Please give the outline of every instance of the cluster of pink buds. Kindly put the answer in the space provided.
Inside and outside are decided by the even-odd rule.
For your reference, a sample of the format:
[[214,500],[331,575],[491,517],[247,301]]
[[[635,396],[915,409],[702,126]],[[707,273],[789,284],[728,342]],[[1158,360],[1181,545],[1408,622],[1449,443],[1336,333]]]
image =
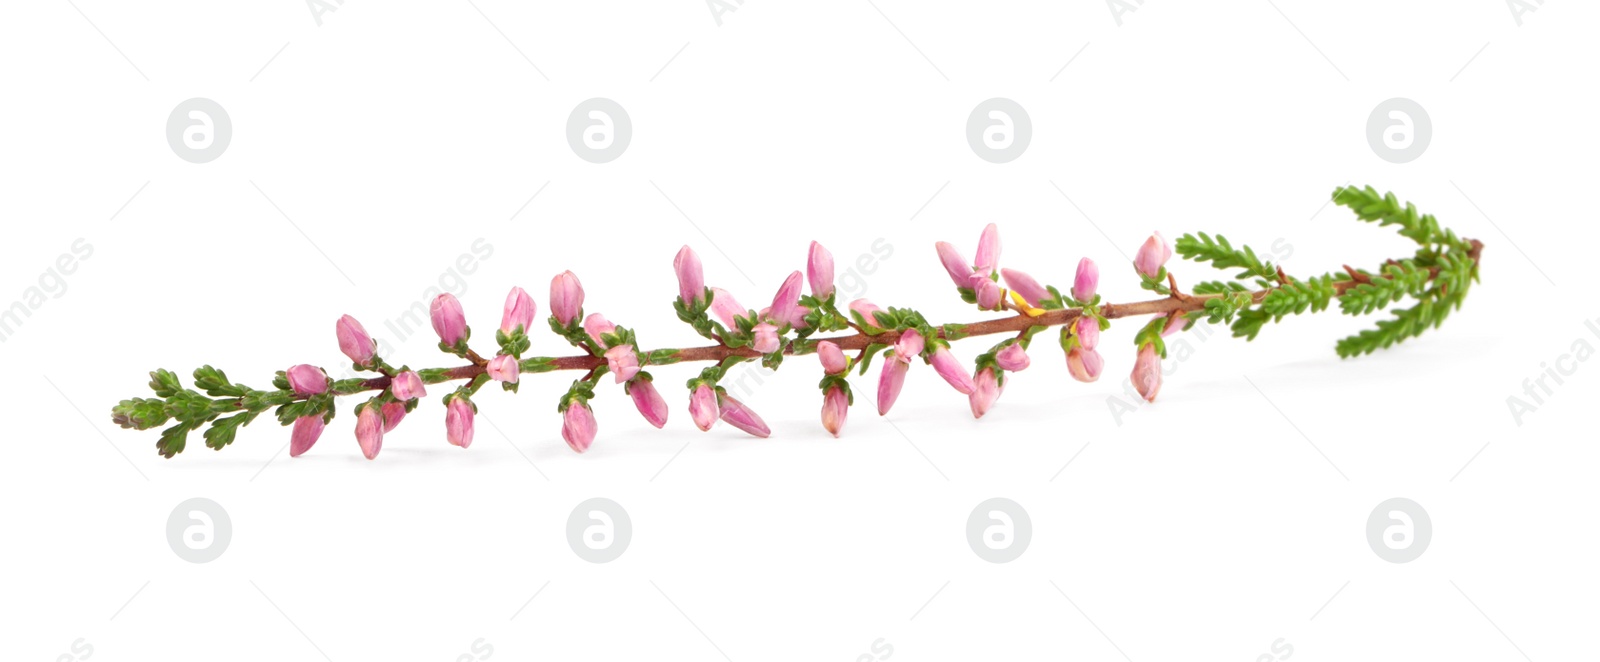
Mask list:
[[980,308],[987,310],[1001,310],[1004,295],[997,282],[1001,247],[997,226],[992,223],[985,227],[980,236],[975,262],[969,264],[958,248],[947,242],[936,242],[936,249],[943,266],[965,299],[976,302]]

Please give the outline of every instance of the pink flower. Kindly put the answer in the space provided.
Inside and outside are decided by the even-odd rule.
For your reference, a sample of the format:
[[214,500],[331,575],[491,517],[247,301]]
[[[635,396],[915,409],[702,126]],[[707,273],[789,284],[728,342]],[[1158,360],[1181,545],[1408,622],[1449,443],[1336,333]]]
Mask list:
[[640,414],[651,424],[658,429],[663,427],[667,421],[669,408],[665,400],[655,388],[651,380],[644,377],[638,377],[629,382],[626,389]]
[[553,278],[550,290],[550,303],[552,314],[562,326],[570,325],[581,313],[584,297],[584,293],[580,280],[570,271],[566,271]]
[[711,386],[704,384],[699,384],[692,393],[690,403],[690,414],[696,426],[703,431],[708,431],[715,423],[719,414],[719,410],[715,393]]
[[336,324],[336,333],[341,351],[348,357],[357,364],[366,365],[372,362],[376,353],[376,346],[367,332],[359,322],[349,315],[343,315]]
[[1001,289],[998,284],[989,278],[978,273],[974,273],[972,277],[972,286],[975,292],[978,305],[983,309],[996,310],[1000,308],[1002,299]]
[[610,371],[614,373],[616,383],[623,383],[633,378],[640,370],[637,355],[632,344],[620,344],[607,350],[604,355]]
[[1157,278],[1161,269],[1171,256],[1173,251],[1171,246],[1159,232],[1155,232],[1140,247],[1134,259],[1136,270],[1141,274],[1149,278]]
[[770,435],[770,429],[758,415],[741,402],[729,395],[723,394],[720,398],[720,415],[721,419],[738,429],[756,437],[765,438]]
[[918,330],[913,328],[903,331],[894,345],[894,358],[907,364],[915,357],[921,354],[925,348],[925,340]]
[[997,268],[1001,251],[1001,245],[996,224],[990,223],[982,230],[974,264],[974,271],[986,275],[992,275]]
[[1013,342],[997,352],[995,359],[996,363],[1001,369],[1009,371],[1020,371],[1026,369],[1031,363],[1030,358],[1021,344]]
[[1100,332],[1099,321],[1094,318],[1086,315],[1078,318],[1074,323],[1074,330],[1080,345],[1086,349],[1093,350],[1097,348]]
[[302,416],[296,419],[292,430],[290,444],[290,457],[296,457],[307,451],[317,442],[325,427],[324,418],[320,413],[316,415]]
[[738,303],[729,292],[721,288],[712,288],[712,296],[711,311],[723,324],[725,328],[736,328],[735,318],[747,316],[749,311]]
[[525,290],[519,287],[513,287],[505,300],[500,331],[510,334],[520,328],[525,332],[531,330],[531,324],[536,315],[537,308],[535,303]]
[[814,240],[810,245],[810,250],[808,255],[807,276],[812,295],[818,299],[825,299],[834,292],[834,262],[833,257],[829,251]]
[[448,443],[463,448],[468,448],[473,440],[475,411],[471,402],[464,397],[452,397],[447,405],[446,426]]
[[452,347],[465,338],[467,327],[462,307],[458,299],[453,294],[445,293],[435,297],[430,306],[430,315],[432,326],[444,344]]
[[291,367],[285,372],[292,391],[298,396],[308,396],[320,394],[326,392],[328,388],[328,378],[322,369],[306,364],[300,364]]
[[1072,297],[1078,301],[1087,303],[1093,299],[1097,291],[1099,273],[1097,265],[1091,259],[1084,257],[1079,262],[1072,291]]
[[994,369],[984,368],[978,371],[974,378],[974,390],[969,396],[969,402],[970,408],[975,418],[982,418],[998,399],[1001,391]]
[[1140,347],[1135,365],[1131,375],[1131,380],[1138,393],[1148,401],[1153,402],[1161,386],[1161,361],[1152,343],[1146,343]]
[[1104,367],[1103,358],[1096,350],[1080,347],[1076,347],[1068,352],[1067,357],[1069,372],[1073,378],[1081,382],[1089,383],[1097,380]]
[[804,324],[803,320],[805,313],[799,305],[800,292],[803,278],[799,271],[795,271],[788,276],[774,297],[768,318],[781,323],[786,323],[795,328],[802,328]]
[[1162,337],[1168,337],[1183,330],[1187,323],[1184,315],[1175,315],[1169,317],[1161,333]]
[[820,341],[817,346],[817,352],[825,373],[831,375],[843,373],[848,369],[849,361],[837,344],[830,341]]
[[359,413],[355,431],[358,442],[364,456],[370,460],[375,458],[381,449],[384,430],[380,408],[376,405],[367,405],[362,407]]
[[486,371],[490,378],[496,381],[508,383],[517,383],[519,379],[520,365],[516,358],[510,355],[498,355],[488,361]]
[[963,394],[971,394],[974,389],[973,379],[966,373],[962,364],[946,346],[940,346],[934,352],[931,362],[937,373],[959,392]]
[[880,323],[876,315],[884,311],[866,299],[858,299],[853,301],[849,305],[849,309],[861,315],[869,325],[881,328],[885,328],[883,323]]
[[611,323],[600,313],[594,313],[587,316],[583,322],[583,326],[586,332],[596,345],[602,349],[607,347],[607,343],[601,338],[605,334],[612,333],[615,329],[615,325]]
[[383,405],[382,409],[383,423],[383,427],[386,434],[394,429],[405,417],[407,413],[403,403],[395,402],[390,402]]
[[878,387],[878,399],[877,404],[880,415],[886,415],[898,397],[904,384],[906,374],[909,369],[909,363],[892,357],[884,363],[880,376]]
[[849,405],[847,396],[837,385],[827,391],[821,411],[821,418],[824,428],[835,437],[838,437],[847,419]]
[[974,271],[960,251],[949,242],[936,242],[936,250],[943,266],[954,283],[960,288],[966,288],[971,286],[969,278]]
[[424,397],[426,393],[424,384],[418,372],[408,370],[397,374],[393,379],[390,386],[391,394],[397,399],[404,401]]
[[1001,274],[1008,287],[1014,292],[1020,295],[1031,305],[1037,305],[1042,301],[1054,298],[1048,291],[1029,275],[1019,270],[1009,269],[1002,269]]
[[696,253],[689,246],[684,245],[674,258],[674,268],[679,283],[680,295],[680,301],[687,307],[692,307],[697,303],[703,301],[705,297],[705,286],[702,264]]
[[763,354],[769,354],[778,350],[780,346],[780,340],[777,327],[770,323],[763,322],[753,327],[753,337],[752,348],[756,351]]
[[572,402],[563,414],[562,436],[572,450],[579,453],[585,452],[591,445],[596,435],[597,429],[597,423],[592,411],[587,404],[579,402]]

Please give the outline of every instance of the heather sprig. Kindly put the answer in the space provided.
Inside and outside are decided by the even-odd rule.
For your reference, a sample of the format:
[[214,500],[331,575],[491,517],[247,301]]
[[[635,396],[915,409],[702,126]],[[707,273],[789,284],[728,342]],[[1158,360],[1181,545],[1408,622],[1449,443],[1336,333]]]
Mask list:
[[[523,288],[512,288],[505,301],[492,357],[476,353],[460,301],[443,293],[429,307],[441,352],[466,361],[464,366],[417,368],[391,365],[359,322],[347,314],[334,323],[339,349],[365,377],[335,380],[314,364],[298,364],[277,372],[266,390],[234,382],[221,370],[207,364],[191,372],[192,386],[165,368],[150,372],[151,397],[125,399],[112,408],[112,420],[126,429],[160,429],[156,450],[169,459],[186,448],[190,432],[201,431],[205,446],[218,450],[233,443],[241,430],[270,409],[281,425],[292,426],[290,456],[308,453],[336,414],[338,397],[362,395],[353,409],[358,447],[369,460],[381,452],[383,437],[416,409],[431,387],[457,383],[440,391],[448,443],[466,449],[473,439],[477,391],[493,380],[513,394],[525,376],[568,369],[581,372],[557,402],[562,437],[576,453],[589,450],[599,431],[592,400],[608,380],[624,390],[645,420],[658,429],[668,423],[669,406],[648,370],[682,362],[710,363],[685,382],[689,415],[697,428],[710,431],[719,421],[759,438],[772,430],[750,406],[733,397],[721,384],[732,367],[752,360],[778,370],[786,357],[815,354],[820,362],[821,422],[828,434],[840,435],[856,397],[849,378],[866,374],[878,358],[877,409],[885,416],[898,399],[914,364],[927,364],[983,418],[1009,383],[1006,375],[1029,368],[1037,334],[1055,327],[1069,374],[1079,382],[1096,382],[1106,368],[1099,337],[1121,318],[1149,316],[1132,336],[1136,350],[1129,378],[1137,392],[1152,402],[1160,390],[1166,338],[1201,321],[1229,324],[1234,336],[1254,340],[1268,325],[1336,307],[1345,315],[1368,315],[1408,299],[1412,305],[1391,310],[1392,317],[1335,344],[1339,357],[1353,357],[1391,346],[1441,325],[1478,279],[1482,244],[1441,227],[1435,218],[1372,188],[1339,187],[1331,201],[1418,244],[1415,253],[1366,270],[1350,268],[1299,277],[1219,234],[1187,233],[1172,243],[1156,232],[1140,245],[1132,263],[1140,287],[1162,297],[1128,304],[1102,301],[1099,266],[1081,258],[1066,292],[1019,269],[1000,267],[1000,233],[993,223],[982,229],[972,262],[953,244],[938,241],[934,250],[962,300],[996,316],[965,323],[934,323],[915,309],[855,300],[840,309],[831,252],[811,241],[804,270],[788,274],[765,309],[745,309],[728,290],[707,284],[702,263],[691,247],[684,246],[672,261],[679,288],[672,305],[678,319],[714,345],[695,347],[646,349],[636,329],[615,324],[599,313],[584,313],[585,291],[576,274],[565,270],[550,281],[548,330],[581,354],[561,357],[527,355],[543,343],[533,331],[538,305]],[[1224,279],[1198,281],[1185,293],[1168,265],[1173,256],[1229,272]],[[967,337],[1010,334],[967,363],[954,345]]]

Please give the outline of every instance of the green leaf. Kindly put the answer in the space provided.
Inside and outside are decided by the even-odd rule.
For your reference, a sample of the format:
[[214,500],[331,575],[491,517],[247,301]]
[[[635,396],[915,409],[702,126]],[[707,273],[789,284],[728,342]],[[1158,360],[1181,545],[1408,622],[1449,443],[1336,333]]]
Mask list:
[[185,449],[187,435],[194,427],[188,423],[178,423],[163,430],[156,445],[159,453],[164,457],[170,459]]
[[165,369],[158,369],[150,373],[151,379],[149,385],[157,396],[163,398],[170,398],[183,388],[177,375]]
[[1242,279],[1254,276],[1270,280],[1277,280],[1277,270],[1271,263],[1260,260],[1250,247],[1242,246],[1236,250],[1224,236],[1218,234],[1214,239],[1206,233],[1201,232],[1196,235],[1186,234],[1178,238],[1175,244],[1175,251],[1185,259],[1203,263],[1210,261],[1215,268],[1222,269],[1242,268],[1242,271],[1235,277]]
[[170,418],[166,411],[166,401],[158,399],[134,398],[121,401],[118,405],[113,408],[113,421],[125,429],[146,430],[163,424]]

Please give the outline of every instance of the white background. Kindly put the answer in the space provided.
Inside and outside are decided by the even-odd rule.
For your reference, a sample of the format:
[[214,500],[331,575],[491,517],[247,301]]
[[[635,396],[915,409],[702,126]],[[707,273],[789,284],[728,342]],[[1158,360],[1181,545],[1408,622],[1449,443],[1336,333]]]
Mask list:
[[[6,537],[0,620],[7,659],[336,660],[498,659],[856,659],[888,644],[888,659],[1258,660],[1281,638],[1296,659],[1568,660],[1590,647],[1596,617],[1594,400],[1600,369],[1585,362],[1518,424],[1506,402],[1581,341],[1600,346],[1583,322],[1600,318],[1586,270],[1593,248],[1595,6],[1555,0],[1517,18],[1504,2],[1147,2],[1118,18],[1105,3],[774,2],[750,0],[717,20],[703,3],[347,2],[317,19],[303,3],[58,1],[10,4],[0,25],[4,126],[0,210],[12,232],[0,248],[0,307],[47,283],[54,291],[0,346],[8,441],[0,476]],[[982,422],[930,369],[918,365],[887,421],[861,399],[839,441],[820,430],[814,358],[733,386],[774,428],[771,440],[691,426],[681,385],[699,366],[654,371],[673,408],[666,431],[651,430],[610,383],[595,402],[601,435],[582,457],[562,444],[555,404],[566,375],[529,376],[518,396],[485,389],[476,444],[466,451],[445,444],[438,387],[368,463],[354,444],[350,400],[310,454],[287,458],[287,432],[263,416],[222,453],[191,445],[171,461],[153,452],[157,433],[121,431],[108,420],[114,402],[145,393],[146,370],[214,364],[255,387],[294,362],[340,367],[332,323],[347,312],[394,345],[392,363],[450,365],[428,331],[401,340],[381,328],[443,282],[458,292],[487,352],[507,287],[526,286],[546,316],[549,277],[572,268],[588,287],[588,308],[636,329],[647,348],[700,344],[671,313],[673,251],[688,242],[704,257],[709,279],[759,309],[816,238],[846,267],[882,239],[893,248],[851,292],[953,322],[982,317],[956,299],[931,247],[942,238],[970,253],[983,223],[1001,224],[1005,264],[1065,287],[1080,255],[1100,260],[1108,300],[1145,299],[1124,259],[1150,231],[1215,231],[1265,250],[1281,239],[1289,272],[1302,276],[1409,254],[1408,242],[1324,201],[1345,182],[1391,190],[1486,246],[1481,285],[1442,329],[1373,357],[1339,361],[1333,341],[1373,322],[1326,313],[1271,326],[1252,344],[1215,333],[1169,370],[1159,401],[1116,419],[1109,411],[1133,363],[1132,321],[1103,335],[1108,375],[1095,385],[1072,382],[1049,336]],[[1016,562],[991,565],[967,547],[965,521],[977,502],[999,495],[1021,503],[1033,520],[1033,542]],[[596,495],[620,502],[633,519],[633,544],[609,565],[580,561],[564,538],[572,507]],[[1430,548],[1408,565],[1380,560],[1364,537],[1373,506],[1397,495],[1422,503],[1434,523]],[[581,161],[565,141],[567,114],[591,96],[617,100],[633,120],[632,144],[610,164]],[[1017,161],[989,164],[966,145],[966,116],[989,97],[1015,99],[1032,117],[1032,143]],[[167,114],[192,96],[216,100],[234,124],[226,153],[204,165],[178,159],[164,137]],[[1364,136],[1369,112],[1390,97],[1415,99],[1432,118],[1431,146],[1410,164],[1380,160]],[[173,506],[198,495],[227,508],[234,536],[218,561],[182,561],[164,538]],[[46,274],[80,237],[94,250],[64,282]],[[480,237],[493,251],[461,280],[448,273]],[[539,334],[534,354],[570,354],[557,337]],[[1206,266],[1179,264],[1181,283],[1214,277]],[[972,339],[956,347],[969,360],[991,343]]]

